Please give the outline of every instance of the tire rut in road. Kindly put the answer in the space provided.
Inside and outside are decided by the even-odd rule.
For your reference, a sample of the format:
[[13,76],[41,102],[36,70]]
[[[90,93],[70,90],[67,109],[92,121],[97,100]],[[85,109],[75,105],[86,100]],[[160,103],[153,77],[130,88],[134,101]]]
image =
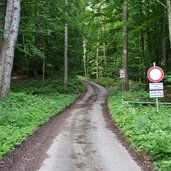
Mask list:
[[[106,101],[106,89],[101,86],[91,82],[86,82],[88,87],[88,91],[85,97],[82,101],[78,102],[78,104],[81,104],[85,107],[78,108],[72,111],[71,117],[67,118],[67,119],[61,132],[50,148],[47,153],[48,157],[44,161],[41,166],[39,171],[55,171],[53,170],[60,171],[62,170],[67,171],[111,171],[115,170],[120,171],[141,171],[140,167],[138,166],[125,149],[118,141],[116,137],[107,127],[107,125],[103,117],[103,112],[102,107]],[[56,152],[58,155],[56,156]]]

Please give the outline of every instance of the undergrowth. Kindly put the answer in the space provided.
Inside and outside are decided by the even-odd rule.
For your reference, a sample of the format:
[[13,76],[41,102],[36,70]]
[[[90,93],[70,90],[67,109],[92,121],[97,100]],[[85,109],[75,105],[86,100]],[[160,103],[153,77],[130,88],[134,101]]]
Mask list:
[[35,81],[25,82],[17,82],[12,84],[12,89],[8,96],[3,100],[0,101],[0,158],[7,154],[24,140],[25,140],[27,136],[32,134],[38,127],[45,123],[53,116],[57,113],[62,110],[68,105],[75,100],[78,95],[83,91],[84,87],[79,81],[72,80],[69,84],[67,89],[64,89],[61,84],[57,81],[46,81],[43,86],[42,82]]
[[[171,111],[169,107],[160,106],[160,113],[157,113],[155,106],[147,106],[149,105],[144,106],[139,104],[130,104],[126,102],[126,101],[122,103],[121,97],[123,96],[125,100],[132,101],[152,101],[155,99],[150,99],[148,92],[147,92],[141,88],[137,89],[132,88],[129,92],[122,93],[120,83],[116,83],[114,79],[112,88],[110,79],[110,90],[109,94],[108,104],[112,119],[131,142],[135,148],[143,153],[148,155],[150,159],[154,164],[156,170],[161,171],[171,171],[171,117],[170,113]],[[105,84],[107,86],[106,82],[108,82],[106,79]]]

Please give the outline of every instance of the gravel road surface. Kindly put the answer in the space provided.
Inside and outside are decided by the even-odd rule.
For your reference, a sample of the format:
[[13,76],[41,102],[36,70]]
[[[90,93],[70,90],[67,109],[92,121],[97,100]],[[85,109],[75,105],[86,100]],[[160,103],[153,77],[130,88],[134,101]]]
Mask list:
[[124,146],[119,141],[116,134],[110,129],[108,121],[105,119],[104,114],[107,95],[107,90],[103,87],[95,83],[89,81],[85,81],[87,88],[87,92],[72,105],[60,114],[51,119],[49,122],[40,128],[17,148],[7,157],[0,161],[0,171],[142,171],[146,171],[151,169],[144,169],[143,164],[136,162],[131,156]]
[[87,82],[88,91],[82,100],[77,102],[77,108],[71,111],[71,115],[64,123],[60,133],[56,136],[46,154],[46,156],[39,171],[141,171],[140,167],[138,166],[125,149],[118,141],[116,137],[106,126],[105,120],[104,120],[102,107],[105,102],[107,93],[106,89],[101,86],[94,83]]

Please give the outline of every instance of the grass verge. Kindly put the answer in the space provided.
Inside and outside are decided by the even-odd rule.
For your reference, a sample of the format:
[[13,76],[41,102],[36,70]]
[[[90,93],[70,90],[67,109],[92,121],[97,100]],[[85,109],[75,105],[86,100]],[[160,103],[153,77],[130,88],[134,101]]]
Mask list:
[[24,82],[17,82],[12,85],[12,89],[8,96],[4,100],[0,102],[0,158],[6,155],[30,135],[40,126],[47,122],[50,118],[63,109],[77,98],[80,93],[84,88],[82,84],[79,81],[73,80],[69,84],[67,89],[64,89],[62,85],[55,81],[48,81],[44,83],[44,84],[38,81]]
[[[126,102],[122,103],[121,96],[124,96],[124,99],[128,100],[141,101],[148,101],[153,99],[149,99],[148,94],[145,90],[139,89],[137,87],[131,91],[122,93],[119,87],[120,84],[113,80],[114,84],[111,87],[111,80],[109,80],[110,86],[109,97],[108,101],[109,111],[110,111],[112,120],[116,123],[118,127],[131,142],[133,147],[145,154],[147,154],[152,162],[154,163],[156,170],[161,171],[171,171],[171,116],[170,112],[171,112],[170,108],[160,106],[160,113],[156,113],[156,110],[154,106],[146,106],[134,104],[130,104]],[[101,82],[103,84],[108,85],[108,81],[105,79],[105,83]]]

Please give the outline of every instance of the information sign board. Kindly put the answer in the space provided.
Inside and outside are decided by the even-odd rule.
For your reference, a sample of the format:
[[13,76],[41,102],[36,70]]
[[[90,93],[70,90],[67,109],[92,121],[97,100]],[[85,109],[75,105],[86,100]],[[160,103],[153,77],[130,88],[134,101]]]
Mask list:
[[150,96],[151,98],[155,98],[164,97],[164,95],[163,90],[159,90],[155,91],[150,91]]
[[152,90],[163,90],[163,83],[149,83],[149,89]]
[[125,69],[120,69],[120,78],[125,78]]

